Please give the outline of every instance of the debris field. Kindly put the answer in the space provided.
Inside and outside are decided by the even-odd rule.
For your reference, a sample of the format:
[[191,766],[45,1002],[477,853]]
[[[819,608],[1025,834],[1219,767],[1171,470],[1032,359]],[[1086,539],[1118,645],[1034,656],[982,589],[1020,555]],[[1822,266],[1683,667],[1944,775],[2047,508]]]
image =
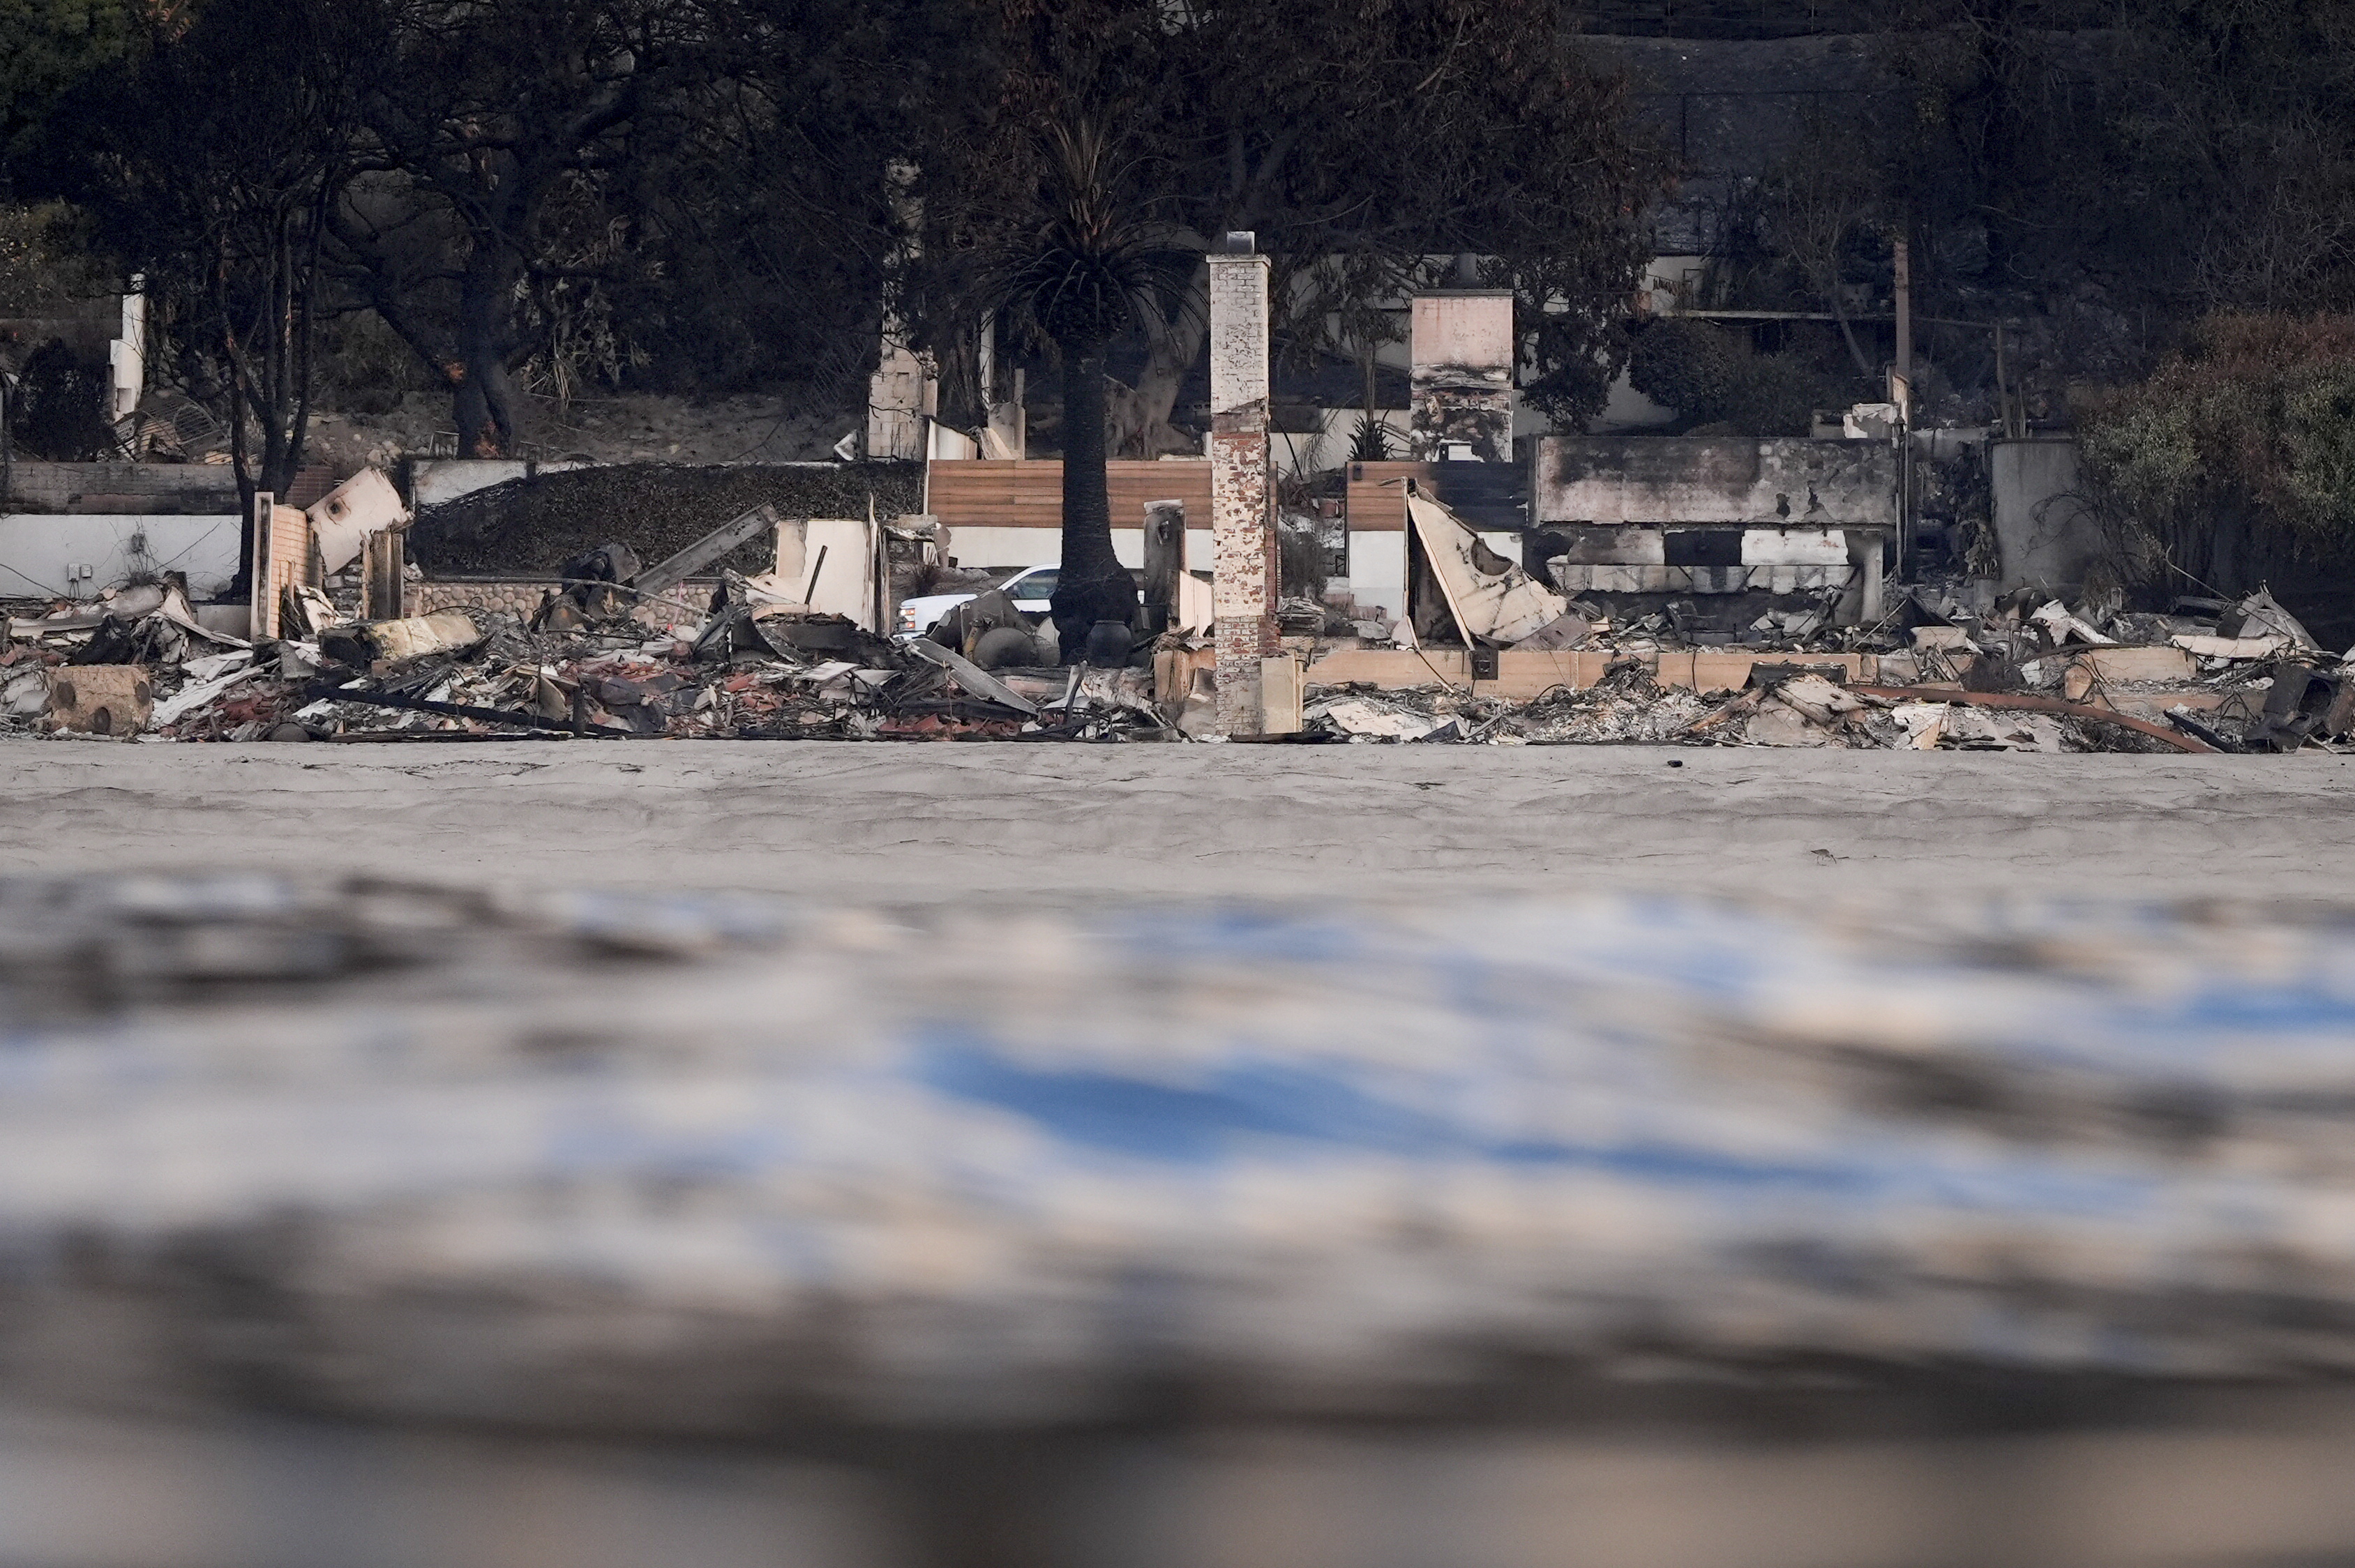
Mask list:
[[[266,635],[236,635],[167,575],[94,598],[12,604],[0,660],[0,732],[165,741],[707,738],[1218,741],[1215,644],[1207,610],[1142,643],[1114,624],[1081,666],[1060,664],[1054,627],[979,578],[945,567],[932,518],[789,520],[766,501],[683,543],[676,525],[641,542],[665,558],[610,539],[564,560],[534,614],[458,604],[421,615],[363,618],[365,571],[284,583]],[[1764,613],[1736,645],[1669,612],[1628,616],[1553,592],[1518,568],[1453,538],[1470,531],[1443,507],[1416,496],[1417,525],[1444,571],[1445,641],[1420,644],[1409,621],[1376,629],[1286,600],[1284,636],[1259,741],[1287,743],[1676,744],[2031,752],[2286,752],[2347,747],[2355,730],[2355,677],[2264,590],[2233,603],[2181,600],[2165,615],[2021,592],[1998,599],[1973,580],[1910,588],[1871,625],[1838,625],[1830,608]],[[948,583],[973,590],[930,627],[886,637],[900,599]],[[542,509],[548,545],[579,545],[582,522],[545,499],[547,480],[481,506]],[[750,575],[725,563],[762,553],[777,538],[774,569]],[[712,584],[692,621],[677,594],[691,581]],[[368,554],[356,525],[340,535],[345,561]]]

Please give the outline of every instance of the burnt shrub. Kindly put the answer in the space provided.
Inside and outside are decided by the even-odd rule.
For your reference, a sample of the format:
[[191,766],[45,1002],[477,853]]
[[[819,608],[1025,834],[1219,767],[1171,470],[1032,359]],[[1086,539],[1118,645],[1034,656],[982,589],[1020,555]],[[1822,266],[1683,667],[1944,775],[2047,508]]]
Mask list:
[[2211,315],[2195,325],[2183,346],[2138,384],[2079,390],[2075,399],[2083,485],[2105,528],[2121,577],[2158,598],[2204,583],[2234,593],[2286,571],[2355,564],[2355,315]]
[[1729,335],[1703,321],[1670,317],[1652,323],[1634,335],[1628,365],[1628,379],[1635,389],[1690,421],[1705,422],[1723,418],[1723,406],[1740,351]]
[[61,339],[52,339],[27,357],[15,397],[10,400],[11,435],[17,451],[27,457],[56,462],[91,461],[112,450],[113,435],[105,415],[111,380],[106,366],[79,359]]
[[1810,432],[1814,410],[1828,393],[1820,375],[1797,356],[1754,354],[1742,340],[1702,320],[1674,317],[1655,322],[1636,333],[1629,362],[1629,380],[1636,389],[1675,411],[1685,427],[1707,426],[1750,436],[1804,436]]

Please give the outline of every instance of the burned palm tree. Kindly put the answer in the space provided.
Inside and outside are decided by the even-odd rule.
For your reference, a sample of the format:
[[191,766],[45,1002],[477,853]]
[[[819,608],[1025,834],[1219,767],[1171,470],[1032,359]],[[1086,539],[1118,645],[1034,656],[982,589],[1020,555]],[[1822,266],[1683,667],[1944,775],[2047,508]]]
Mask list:
[[1156,229],[1126,195],[1136,171],[1122,163],[1113,138],[1098,123],[1082,121],[1048,125],[1039,133],[1035,225],[1019,233],[1008,250],[997,290],[1010,312],[1053,346],[1060,363],[1063,400],[1062,534],[1060,583],[1050,603],[1066,661],[1079,659],[1095,623],[1135,624],[1139,602],[1135,583],[1114,553],[1106,478],[1108,404],[1105,350],[1121,335],[1150,318],[1152,301],[1173,277],[1173,254],[1156,243]]

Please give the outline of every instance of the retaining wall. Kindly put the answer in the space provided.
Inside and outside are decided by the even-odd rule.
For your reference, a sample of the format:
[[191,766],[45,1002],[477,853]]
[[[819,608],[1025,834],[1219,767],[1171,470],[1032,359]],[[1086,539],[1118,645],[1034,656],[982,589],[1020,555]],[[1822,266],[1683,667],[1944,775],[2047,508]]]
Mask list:
[[[549,591],[561,585],[555,577],[535,578],[442,578],[410,582],[405,598],[409,615],[421,615],[449,608],[472,608],[512,613],[527,620]],[[642,605],[638,618],[653,625],[700,624],[719,579],[690,579]]]

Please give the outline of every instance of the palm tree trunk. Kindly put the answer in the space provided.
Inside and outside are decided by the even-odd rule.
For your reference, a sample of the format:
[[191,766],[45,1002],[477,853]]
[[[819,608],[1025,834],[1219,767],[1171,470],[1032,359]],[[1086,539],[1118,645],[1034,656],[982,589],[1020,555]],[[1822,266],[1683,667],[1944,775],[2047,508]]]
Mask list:
[[1080,662],[1092,624],[1103,619],[1135,625],[1138,603],[1135,582],[1114,552],[1106,477],[1106,382],[1102,348],[1067,348],[1062,357],[1062,525],[1060,581],[1050,606],[1066,663]]

